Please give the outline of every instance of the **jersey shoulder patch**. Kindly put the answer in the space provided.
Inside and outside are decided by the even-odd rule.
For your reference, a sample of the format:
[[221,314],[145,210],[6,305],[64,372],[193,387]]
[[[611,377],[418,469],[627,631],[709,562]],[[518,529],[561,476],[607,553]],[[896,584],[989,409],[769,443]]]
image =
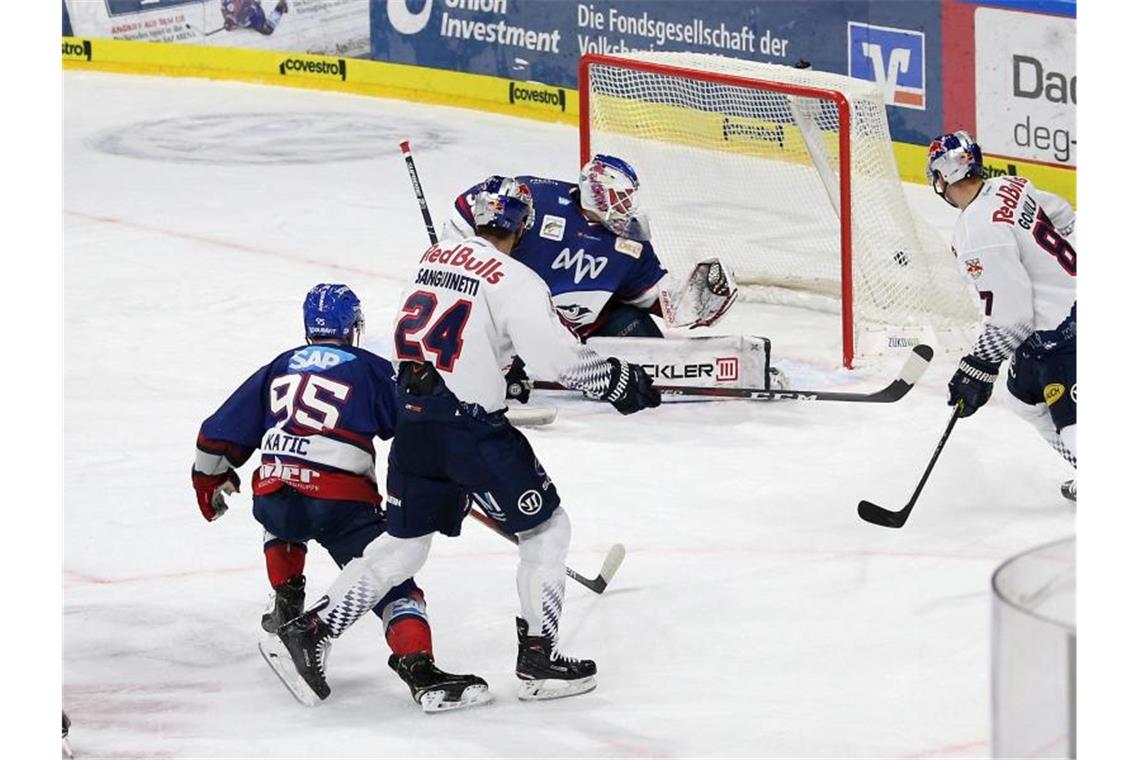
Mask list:
[[630,256],[635,259],[639,258],[643,249],[643,245],[641,242],[626,238],[618,237],[615,241],[614,247],[617,252]]
[[540,227],[539,236],[545,239],[556,241],[562,241],[564,237],[566,228],[567,221],[565,217],[544,213]]

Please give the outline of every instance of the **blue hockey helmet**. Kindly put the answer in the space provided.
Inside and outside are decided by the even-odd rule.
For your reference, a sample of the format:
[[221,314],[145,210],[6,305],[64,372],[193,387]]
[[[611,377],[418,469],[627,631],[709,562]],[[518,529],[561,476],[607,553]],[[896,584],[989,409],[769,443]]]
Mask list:
[[478,188],[471,209],[475,228],[488,227],[510,233],[528,229],[533,225],[534,217],[533,199],[529,186],[513,178],[494,175],[485,180]]
[[982,175],[982,154],[980,148],[968,132],[961,130],[955,132],[944,134],[934,139],[929,146],[926,168],[926,176],[937,194],[945,200],[945,188],[967,177]]
[[579,179],[580,203],[583,209],[591,212],[609,229],[616,234],[624,236],[628,234],[637,217],[639,202],[638,194],[639,180],[635,170],[625,161],[614,156],[597,154],[582,167]]
[[303,307],[303,315],[306,339],[334,339],[347,340],[355,328],[358,337],[364,331],[364,321],[360,300],[346,284],[321,284],[315,286],[308,292]]

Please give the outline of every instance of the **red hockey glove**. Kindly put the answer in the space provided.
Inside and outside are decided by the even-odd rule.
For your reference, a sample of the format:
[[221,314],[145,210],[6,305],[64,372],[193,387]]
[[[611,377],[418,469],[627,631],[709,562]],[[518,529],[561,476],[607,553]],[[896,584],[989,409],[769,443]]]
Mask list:
[[213,521],[225,513],[228,508],[224,496],[240,491],[240,479],[237,473],[232,469],[218,475],[207,475],[192,469],[192,482],[196,495],[198,506],[204,518],[208,521]]

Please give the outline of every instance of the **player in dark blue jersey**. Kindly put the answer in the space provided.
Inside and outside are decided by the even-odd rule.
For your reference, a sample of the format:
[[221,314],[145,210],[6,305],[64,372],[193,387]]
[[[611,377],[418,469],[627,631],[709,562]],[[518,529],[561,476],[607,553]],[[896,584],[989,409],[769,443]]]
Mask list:
[[[346,285],[320,284],[308,292],[303,309],[307,345],[284,352],[249,377],[201,427],[191,476],[199,507],[206,520],[213,521],[226,512],[225,496],[241,486],[236,470],[260,448],[262,458],[253,476],[253,515],[266,530],[264,546],[268,573],[276,594],[274,609],[262,622],[275,637],[261,646],[268,663],[281,675],[275,660],[292,658],[290,622],[303,613],[305,546],[316,539],[342,568],[386,529],[376,482],[374,438],[389,439],[394,435],[397,403],[393,366],[386,360],[356,346],[364,324],[359,300]],[[433,711],[475,704],[487,689],[481,678],[446,674],[434,666],[431,637],[422,590],[408,577],[372,608],[382,620],[392,655],[388,664],[408,683],[417,702]],[[299,690],[284,677],[285,684],[302,700]]]
[[[638,177],[631,165],[614,156],[596,155],[582,169],[578,184],[528,175],[515,177],[530,189],[535,211],[535,223],[524,236],[512,256],[539,274],[550,288],[554,304],[565,323],[584,340],[594,336],[662,338],[662,333],[652,315],[661,316],[669,327],[711,326],[723,316],[738,295],[731,275],[714,258],[698,263],[680,278],[668,276],[649,239],[648,224],[639,216]],[[472,202],[479,188],[477,184],[456,198],[452,215],[443,230],[444,237],[459,239],[473,234]],[[507,374],[509,396],[525,402],[529,394],[521,362],[517,358]]]

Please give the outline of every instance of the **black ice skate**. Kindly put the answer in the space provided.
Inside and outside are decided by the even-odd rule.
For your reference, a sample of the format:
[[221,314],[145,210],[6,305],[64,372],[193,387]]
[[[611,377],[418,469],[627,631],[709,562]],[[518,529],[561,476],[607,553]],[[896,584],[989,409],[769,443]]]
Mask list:
[[267,633],[276,634],[279,628],[287,622],[301,615],[304,611],[305,579],[304,575],[297,575],[290,579],[284,584],[275,589],[275,597],[271,609],[264,613],[261,620],[262,627]]
[[556,651],[550,638],[542,636],[529,636],[527,624],[524,620],[516,618],[519,647],[515,674],[522,682],[519,692],[519,699],[524,701],[552,699],[577,695],[593,690],[596,686],[596,664],[591,660],[582,660],[566,657]]
[[1077,502],[1077,483],[1076,478],[1068,481],[1063,482],[1060,487],[1061,494],[1067,499],[1074,502]]
[[297,700],[308,706],[312,706],[327,698],[331,692],[326,680],[326,665],[332,638],[328,626],[312,610],[290,621],[280,628],[277,635],[258,645],[266,661]]
[[69,731],[71,722],[65,712],[62,711],[62,752],[63,756],[70,758],[74,756],[68,740]]
[[444,672],[436,666],[431,655],[426,653],[418,653],[399,657],[394,654],[390,656],[388,664],[410,688],[413,698],[426,713],[447,711],[486,703],[491,700],[487,684],[482,678],[474,675],[456,675]]

